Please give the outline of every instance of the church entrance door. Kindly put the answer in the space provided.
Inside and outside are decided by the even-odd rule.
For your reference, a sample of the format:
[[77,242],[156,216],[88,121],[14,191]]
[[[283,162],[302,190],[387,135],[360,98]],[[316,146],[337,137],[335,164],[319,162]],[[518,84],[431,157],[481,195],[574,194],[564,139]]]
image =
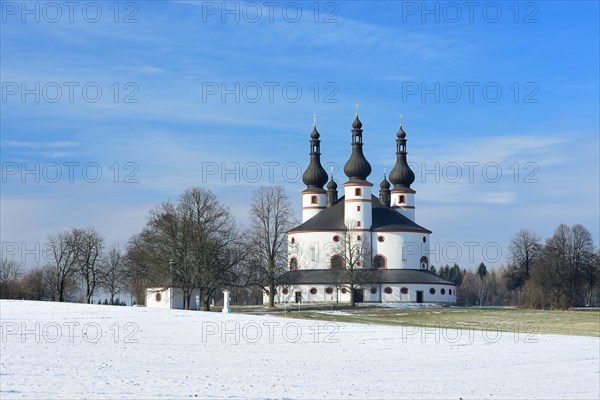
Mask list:
[[302,295],[300,291],[296,291],[298,292],[295,292],[295,302],[297,303],[301,303]]
[[423,291],[416,291],[416,302],[419,303],[423,303]]
[[355,297],[355,301],[356,303],[360,303],[364,302],[364,289],[354,289]]

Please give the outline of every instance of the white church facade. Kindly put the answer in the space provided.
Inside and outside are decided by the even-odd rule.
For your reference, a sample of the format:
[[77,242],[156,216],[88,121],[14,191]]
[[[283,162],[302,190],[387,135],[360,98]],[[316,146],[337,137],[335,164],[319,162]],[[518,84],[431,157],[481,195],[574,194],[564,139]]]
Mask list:
[[396,164],[390,172],[388,181],[384,173],[377,198],[373,193],[373,184],[367,180],[371,172],[371,166],[363,154],[363,129],[357,113],[352,126],[352,152],[344,168],[347,181],[342,185],[343,196],[338,198],[338,186],[333,177],[329,179],[321,164],[320,136],[315,123],[310,138],[310,162],[302,177],[306,188],[302,193],[302,223],[288,232],[288,269],[276,290],[275,301],[279,303],[323,302],[348,303],[354,294],[354,302],[399,303],[443,303],[452,304],[456,302],[456,285],[429,271],[429,247],[431,231],[417,224],[415,220],[415,192],[411,187],[416,177],[407,162],[406,135],[401,124],[396,136]]

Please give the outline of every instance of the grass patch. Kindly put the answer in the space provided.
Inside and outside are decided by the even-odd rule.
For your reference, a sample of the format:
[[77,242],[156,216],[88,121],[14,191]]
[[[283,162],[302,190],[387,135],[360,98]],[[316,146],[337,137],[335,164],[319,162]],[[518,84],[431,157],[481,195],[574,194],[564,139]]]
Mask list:
[[330,307],[324,307],[320,310],[313,310],[287,311],[286,317],[339,322],[428,327],[436,327],[452,329],[480,329],[509,332],[536,333],[587,336],[600,337],[600,310],[534,310],[510,308],[463,308],[459,307],[414,309],[373,307],[345,308],[340,308],[332,312]]

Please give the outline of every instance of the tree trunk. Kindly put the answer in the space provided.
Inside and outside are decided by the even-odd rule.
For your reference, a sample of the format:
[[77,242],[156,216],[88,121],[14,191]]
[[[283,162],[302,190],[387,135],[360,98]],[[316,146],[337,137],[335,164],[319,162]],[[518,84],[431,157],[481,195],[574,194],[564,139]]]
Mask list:
[[275,286],[273,282],[272,281],[269,285],[269,306],[270,308],[274,308],[275,307],[274,303],[275,291]]

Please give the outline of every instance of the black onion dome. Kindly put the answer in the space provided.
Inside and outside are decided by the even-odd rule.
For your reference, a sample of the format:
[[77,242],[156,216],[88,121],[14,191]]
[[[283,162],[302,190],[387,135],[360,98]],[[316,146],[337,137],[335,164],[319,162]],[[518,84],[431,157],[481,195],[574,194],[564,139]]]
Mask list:
[[406,138],[406,134],[401,124],[397,133],[397,138],[401,139],[405,139]]
[[323,192],[323,187],[327,182],[328,176],[321,164],[320,159],[320,142],[319,138],[320,136],[315,125],[311,134],[310,147],[310,161],[309,165],[303,174],[302,179],[308,190]]
[[320,137],[320,135],[318,131],[317,130],[316,125],[315,125],[312,132],[310,136],[312,140],[313,139],[318,140]]
[[337,190],[338,185],[337,184],[333,179],[332,177],[331,180],[328,182],[327,187],[328,190],[331,191]]
[[363,144],[362,139],[362,125],[357,114],[352,126],[352,152],[350,157],[344,167],[344,174],[352,181],[365,181],[370,174],[372,170],[371,166],[364,156],[362,148]]
[[360,129],[362,128],[362,124],[360,120],[359,119],[358,114],[357,112],[356,117],[352,125],[353,129]]
[[390,174],[390,181],[394,186],[394,188],[410,188],[410,186],[415,180],[415,175],[407,163],[406,150],[406,134],[401,125],[397,133],[397,153],[396,151],[397,157],[396,163]]
[[385,175],[384,174],[384,178],[380,184],[380,188],[383,189],[389,190],[391,186],[390,182],[386,179]]

